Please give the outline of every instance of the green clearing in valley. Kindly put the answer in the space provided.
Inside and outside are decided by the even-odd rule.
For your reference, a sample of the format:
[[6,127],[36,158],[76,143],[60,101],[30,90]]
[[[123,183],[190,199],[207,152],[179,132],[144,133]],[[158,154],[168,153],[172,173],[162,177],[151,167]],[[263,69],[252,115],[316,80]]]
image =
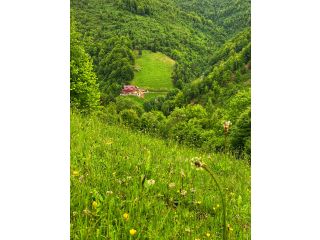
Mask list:
[[142,56],[138,56],[136,52],[136,68],[140,69],[140,71],[136,71],[132,84],[150,91],[168,91],[174,88],[171,77],[172,72],[175,61],[163,54],[159,52],[154,53],[148,50],[142,50]]

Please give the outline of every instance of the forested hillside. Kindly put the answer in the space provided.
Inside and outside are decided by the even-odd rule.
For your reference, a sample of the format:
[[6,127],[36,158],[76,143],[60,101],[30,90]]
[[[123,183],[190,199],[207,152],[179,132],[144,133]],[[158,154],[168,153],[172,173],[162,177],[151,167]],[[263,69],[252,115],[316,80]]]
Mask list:
[[71,213],[70,218],[71,239],[201,239],[250,240],[250,172],[251,150],[251,54],[250,1],[244,0],[71,0],[70,84],[71,106]]
[[[87,0],[75,1],[71,0],[71,11],[72,21],[78,30],[85,50],[93,60],[93,68],[96,75],[101,97],[102,115],[107,118],[109,123],[118,124],[124,124],[136,129],[165,138],[174,139],[180,143],[210,151],[231,150],[240,153],[250,154],[250,70],[251,66],[250,19],[250,1],[244,0],[183,1],[179,0],[119,0],[115,1],[107,0]],[[132,82],[137,73],[136,57],[134,51],[141,53],[144,49],[168,55],[175,61],[171,78],[175,88],[166,95],[152,98],[148,97],[141,103],[132,99],[119,96],[123,86]],[[225,132],[222,125],[227,121],[231,121],[230,132]],[[154,74],[150,69],[150,75]]]

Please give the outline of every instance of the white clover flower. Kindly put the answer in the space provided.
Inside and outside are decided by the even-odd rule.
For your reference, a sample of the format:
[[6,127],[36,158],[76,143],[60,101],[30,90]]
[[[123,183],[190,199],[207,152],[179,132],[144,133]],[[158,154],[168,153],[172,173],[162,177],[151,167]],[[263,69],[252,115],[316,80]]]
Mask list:
[[154,185],[155,184],[155,180],[151,179],[149,179],[148,181],[147,179],[147,184],[150,185]]
[[187,191],[185,190],[181,190],[180,193],[183,197],[184,196],[187,194]]

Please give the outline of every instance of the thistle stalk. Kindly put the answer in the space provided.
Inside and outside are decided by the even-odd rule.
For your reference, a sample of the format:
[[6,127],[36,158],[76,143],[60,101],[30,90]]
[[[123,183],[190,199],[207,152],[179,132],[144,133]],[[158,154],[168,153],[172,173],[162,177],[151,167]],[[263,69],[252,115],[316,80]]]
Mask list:
[[221,198],[222,209],[223,213],[223,240],[227,240],[228,239],[227,234],[226,217],[226,204],[225,200],[224,195],[218,182],[216,178],[212,172],[207,166],[206,164],[199,162],[201,161],[196,161],[195,164],[196,167],[198,167],[202,168],[209,173],[209,174],[213,180],[217,187]]

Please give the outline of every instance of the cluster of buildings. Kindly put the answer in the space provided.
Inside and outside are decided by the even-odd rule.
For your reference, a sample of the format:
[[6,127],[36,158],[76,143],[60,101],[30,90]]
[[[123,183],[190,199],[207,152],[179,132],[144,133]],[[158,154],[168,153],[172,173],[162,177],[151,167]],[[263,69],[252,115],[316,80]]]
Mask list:
[[144,98],[144,94],[146,93],[146,90],[145,90],[133,85],[125,85],[122,90],[120,95],[132,95],[142,98]]

